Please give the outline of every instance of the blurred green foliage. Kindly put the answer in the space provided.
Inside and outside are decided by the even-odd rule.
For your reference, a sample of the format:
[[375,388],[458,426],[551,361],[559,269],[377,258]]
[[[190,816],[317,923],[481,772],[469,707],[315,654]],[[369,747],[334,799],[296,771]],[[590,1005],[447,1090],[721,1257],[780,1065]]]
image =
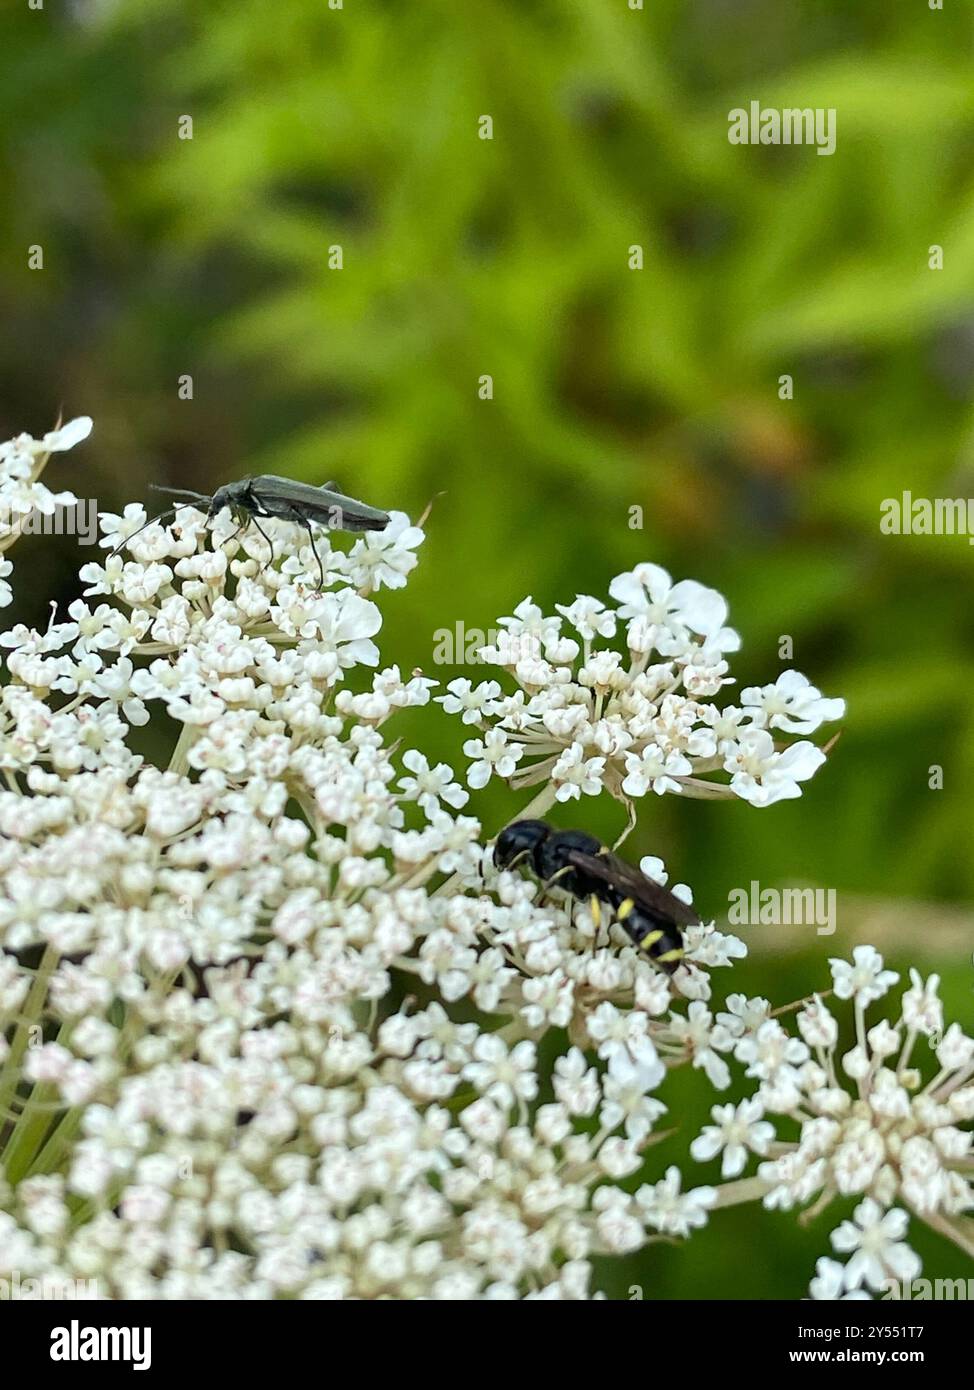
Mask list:
[[[742,685],[777,675],[779,637],[792,636],[797,667],[850,706],[841,743],[802,801],[770,808],[651,799],[628,849],[659,852],[713,912],[736,885],[804,880],[838,889],[841,925],[833,939],[788,927],[763,934],[734,985],[781,1002],[828,983],[826,959],[864,936],[862,903],[904,900],[888,949],[895,965],[940,969],[952,1016],[971,1023],[971,916],[962,912],[944,929],[938,907],[974,897],[971,800],[974,759],[972,552],[963,538],[882,537],[878,508],[889,495],[974,496],[974,95],[970,7],[832,0],[652,0],[635,12],[622,0],[377,0],[183,3],[179,0],[49,0],[43,12],[11,5],[3,18],[0,160],[7,212],[0,226],[0,435],[50,428],[59,410],[96,417],[92,442],[53,464],[47,480],[114,509],[157,480],[202,489],[252,471],[340,481],[352,494],[417,515],[437,492],[418,574],[385,602],[384,658],[449,679],[458,671],[430,668],[437,628],[489,627],[529,592],[546,607],[582,592],[604,595],[609,577],[647,558],[721,588],[745,641],[734,670]],[[638,1283],[647,1297],[798,1294],[836,1221],[834,1208],[806,1232],[787,1216],[730,1212],[683,1249],[661,1246],[605,1274],[616,1297]],[[767,106],[836,107],[837,152],[729,145],[727,112],[755,98]],[[30,538],[17,551],[18,602],[5,617],[43,623],[52,587],[63,601],[75,594],[73,546]],[[422,747],[461,764],[462,725],[411,714]],[[672,1107],[685,1146],[713,1098],[689,1076]],[[490,830],[515,814],[517,799],[493,786],[473,803]],[[622,810],[601,801],[566,815],[614,837]],[[920,1236],[930,1277],[959,1273],[953,1249]],[[44,272],[27,270],[29,245],[44,246]],[[176,396],[181,373],[193,374],[193,401]],[[794,376],[794,400],[778,399],[780,375]],[[928,790],[930,765],[944,767],[944,790]],[[930,246],[944,247],[944,269],[928,269]],[[483,373],[493,376],[493,400],[477,395]],[[177,138],[183,115],[193,116],[193,140]],[[482,115],[493,118],[493,140],[477,138]],[[643,247],[643,269],[629,269],[630,246]]]

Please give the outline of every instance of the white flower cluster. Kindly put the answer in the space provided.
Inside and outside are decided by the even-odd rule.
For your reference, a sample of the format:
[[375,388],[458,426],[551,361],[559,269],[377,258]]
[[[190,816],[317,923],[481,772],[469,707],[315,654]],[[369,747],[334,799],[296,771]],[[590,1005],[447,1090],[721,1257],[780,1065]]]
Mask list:
[[[685,931],[686,959],[672,978],[659,973],[619,927],[509,871],[497,871],[453,769],[386,740],[385,724],[399,709],[429,704],[435,681],[380,666],[378,592],[405,584],[424,534],[403,515],[341,550],[332,534],[316,538],[325,574],[300,528],[263,518],[264,534],[186,506],[163,526],[135,505],[102,520],[106,558],[81,567],[85,593],[42,633],[21,626],[0,636],[5,665],[0,707],[0,1277],[92,1280],[111,1298],[592,1298],[592,1259],[694,1232],[743,1185],[776,1208],[856,1193],[863,1201],[833,1240],[850,1262],[821,1261],[813,1293],[859,1296],[881,1271],[914,1269],[902,1237],[905,1208],[944,1231],[968,1208],[974,1045],[955,1027],[942,1034],[935,982],[914,981],[898,1023],[865,1029],[861,1011],[894,981],[873,952],[834,967],[836,996],[854,999],[857,1044],[841,1061],[855,1093],[837,1084],[834,1023],[819,999],[804,1006],[792,1037],[764,1001],[734,995],[713,1013],[711,973],[744,956],[743,943],[707,924]],[[533,807],[604,787],[626,798],[653,789],[742,796],[759,805],[793,794],[824,756],[807,741],[778,748],[775,734],[807,734],[842,711],[792,672],[720,712],[709,700],[727,680],[723,654],[737,647],[721,596],[644,565],[613,582],[614,612],[587,598],[562,611],[581,643],[527,602],[504,624],[518,693],[455,681],[442,704],[483,731],[468,780],[476,788],[493,775],[543,785]],[[718,1106],[693,1155],[721,1159],[727,1187],[687,1187],[677,1166],[653,1173],[647,1157],[666,1107],[659,1094],[672,1067],[692,1066],[723,1091],[735,1058],[760,1085],[742,1104]],[[35,444],[26,437],[0,448],[0,494],[34,461],[87,435],[87,420]],[[933,1038],[941,1072],[922,1088],[909,1058],[920,1034]],[[629,658],[590,646],[626,620]],[[770,1116],[799,1128],[796,1142],[777,1140]],[[757,1177],[740,1179],[749,1151],[766,1160]],[[665,883],[662,862],[644,858],[642,872]],[[169,739],[159,767],[140,751]],[[724,767],[730,785],[705,779]]]
[[40,441],[25,433],[0,444],[0,607],[8,606],[12,600],[12,591],[8,581],[13,568],[11,562],[3,557],[4,553],[19,537],[27,517],[33,514],[52,516],[58,507],[73,506],[78,500],[71,491],[53,493],[38,480],[52,453],[66,451],[87,438],[93,428],[90,417],[80,417],[47,433]]
[[[781,735],[809,735],[844,713],[844,701],[824,698],[799,671],[787,670],[772,684],[742,690],[739,704],[716,705],[713,698],[732,681],[726,656],[740,648],[740,636],[726,625],[727,603],[719,593],[689,579],[674,583],[661,567],[647,563],[613,579],[608,589],[615,608],[583,595],[550,617],[528,598],[501,620],[498,644],[481,650],[482,659],[507,671],[519,689],[507,695],[497,681],[454,680],[441,700],[445,709],[483,732],[466,743],[469,786],[479,788],[495,775],[520,788],[549,782],[559,802],[607,790],[622,800],[672,792],[701,797],[739,797],[758,807],[801,795],[801,786],[825,760],[825,753],[806,738],[794,742]],[[606,644],[624,626],[626,654]],[[723,770],[730,782],[707,776]]]
[[[620,934],[596,942],[592,919],[532,901],[537,887],[485,864],[478,821],[458,813],[468,798],[447,767],[386,745],[381,727],[398,708],[428,703],[433,682],[386,668],[362,683],[361,668],[377,666],[380,612],[370,595],[404,584],[424,535],[401,514],[345,551],[318,537],[326,583],[300,530],[265,520],[268,539],[187,506],[165,527],[134,506],[102,519],[105,548],[122,551],[81,568],[86,593],[42,633],[21,627],[0,635],[7,671],[0,699],[0,1055],[0,1276],[94,1279],[106,1297],[588,1297],[592,1255],[634,1250],[657,1235],[684,1235],[705,1222],[711,1189],[682,1192],[678,1170],[628,1191],[664,1105],[654,1094],[672,1063],[691,1060],[690,1029],[673,1009],[670,986]],[[683,992],[708,995],[707,969],[742,953],[734,938],[696,928]],[[177,731],[167,767],[150,766],[138,750],[140,727],[161,728]],[[541,1065],[536,1044],[552,1026],[568,1028],[575,1044],[553,1067]],[[462,999],[482,1022],[457,1022],[446,1009]],[[428,1002],[401,995],[411,977]]]
[[[812,1287],[813,1297],[869,1296],[864,1290],[882,1291],[889,1280],[910,1280],[920,1272],[920,1260],[904,1240],[910,1214],[970,1248],[963,1222],[974,1209],[974,1135],[974,1040],[954,1022],[945,1032],[937,975],[923,981],[914,969],[897,1017],[867,1026],[866,1010],[883,998],[899,978],[871,945],[856,946],[852,962],[832,960],[833,996],[852,1003],[854,1039],[842,1050],[839,1021],[818,996],[797,1011],[797,1035],[788,1032],[766,1000],[730,996],[727,1011],[716,1016],[722,1044],[758,1083],[753,1095],[737,1105],[716,1106],[713,1121],[691,1145],[692,1156],[704,1162],[721,1153],[723,1177],[737,1177],[743,1172],[749,1151],[766,1158],[757,1169],[765,1207],[786,1210],[805,1206],[813,1216],[836,1198],[862,1197],[853,1222],[846,1221],[831,1235],[834,1250],[853,1256],[845,1266],[824,1258]],[[777,1142],[769,1115],[798,1130],[797,1140]],[[922,1039],[925,1045],[926,1079],[915,1055]]]

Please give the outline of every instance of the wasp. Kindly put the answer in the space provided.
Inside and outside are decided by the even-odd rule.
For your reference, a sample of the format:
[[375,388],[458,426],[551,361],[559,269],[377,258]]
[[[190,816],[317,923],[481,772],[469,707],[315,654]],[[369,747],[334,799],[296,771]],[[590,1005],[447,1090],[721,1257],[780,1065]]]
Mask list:
[[311,522],[334,529],[356,532],[383,530],[390,521],[389,514],[339,492],[334,482],[316,486],[273,475],[263,475],[253,478],[246,478],[223,485],[211,496],[184,489],[153,487],[172,496],[190,498],[191,502],[177,502],[172,508],[149,520],[109,554],[113,555],[150,524],[172,517],[180,506],[200,505],[210,520],[226,507],[237,524],[237,533],[252,522],[270,548],[271,560],[274,555],[273,544],[260,525],[258,518],[278,518],[296,523],[306,529],[319,570],[322,588],[325,581],[323,565],[315,544]]
[[667,974],[673,974],[684,955],[682,927],[701,924],[698,915],[684,902],[610,851],[600,840],[580,830],[557,831],[542,820],[523,820],[512,823],[500,833],[494,847],[494,861],[498,868],[511,868],[525,862],[547,889],[556,886],[582,902],[588,900],[597,926],[601,925],[603,904],[607,906],[636,946]]

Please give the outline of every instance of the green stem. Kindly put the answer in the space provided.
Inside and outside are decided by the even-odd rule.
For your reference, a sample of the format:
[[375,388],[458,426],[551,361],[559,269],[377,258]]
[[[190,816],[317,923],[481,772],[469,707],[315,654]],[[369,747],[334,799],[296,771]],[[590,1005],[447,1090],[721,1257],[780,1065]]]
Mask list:
[[716,1188],[717,1195],[711,1209],[715,1210],[761,1199],[772,1188],[771,1184],[756,1176],[722,1184]]
[[55,1172],[61,1164],[80,1126],[84,1110],[82,1106],[76,1106],[64,1113],[49,1134],[43,1146],[31,1163],[25,1175],[30,1177]]
[[518,819],[541,819],[556,802],[556,787],[549,781],[521,812]]
[[968,1218],[953,1218],[938,1212],[917,1211],[911,1207],[917,1219],[925,1223],[932,1229],[955,1244],[970,1257],[974,1260],[974,1221]]
[[4,1149],[4,1175],[13,1186],[24,1177],[41,1150],[45,1138],[51,1130],[53,1114],[49,1103],[57,1100],[58,1090],[52,1083],[45,1083],[34,1087],[28,1105],[19,1120]]
[[24,1007],[22,1018],[11,1044],[9,1053],[0,1076],[0,1111],[7,1111],[22,1076],[21,1063],[30,1040],[31,1031],[35,1026],[39,1026],[46,1000],[49,981],[59,959],[57,950],[48,942],[45,949]]
[[183,725],[176,745],[174,749],[169,763],[168,770],[185,776],[189,771],[188,754],[196,738],[197,727],[188,723]]

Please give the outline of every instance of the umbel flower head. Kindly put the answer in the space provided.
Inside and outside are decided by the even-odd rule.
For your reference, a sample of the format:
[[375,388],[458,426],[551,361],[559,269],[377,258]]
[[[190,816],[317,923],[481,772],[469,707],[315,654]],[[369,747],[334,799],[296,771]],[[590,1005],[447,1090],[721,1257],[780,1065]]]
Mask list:
[[[93,1279],[102,1298],[591,1298],[593,1256],[629,1253],[658,1238],[689,1237],[725,1197],[651,1161],[672,1068],[692,1065],[722,1090],[754,1011],[711,1013],[711,975],[743,957],[743,944],[706,924],[687,932],[688,961],[670,982],[614,926],[599,930],[588,911],[494,867],[454,770],[386,737],[397,710],[429,704],[434,681],[380,664],[381,590],[401,588],[415,564],[424,532],[397,513],[386,530],[346,544],[320,534],[324,584],[305,534],[284,522],[262,521],[268,537],[186,507],[165,527],[134,504],[102,520],[106,557],[81,567],[83,593],[41,633],[21,626],[0,636],[5,665],[0,714],[0,1273],[47,1281]],[[661,597],[655,569],[641,623],[672,667],[673,689],[643,704],[599,682],[595,724],[643,715],[725,736],[723,727],[665,701],[698,701],[689,686],[729,648],[719,600],[678,585]],[[798,679],[754,693],[746,723],[769,739],[808,731],[829,704]],[[774,1154],[755,1106],[717,1121],[735,1145],[727,1174],[739,1171],[740,1150]],[[154,766],[140,753],[140,726],[171,732],[169,758]],[[505,739],[523,709],[526,745],[532,696],[522,689],[493,720]],[[452,689],[456,710],[480,719],[481,696]],[[577,617],[602,635],[610,619],[576,601]],[[486,726],[482,763],[509,770]],[[552,776],[539,793],[553,798],[566,782],[543,749]],[[26,444],[0,456],[22,469]],[[643,860],[643,870],[665,882],[660,861]]]
[[[804,1220],[821,1212],[835,1199],[860,1197],[853,1220],[843,1222],[831,1235],[834,1251],[852,1256],[844,1267],[829,1259],[821,1260],[811,1293],[814,1298],[865,1297],[914,1278],[920,1271],[920,1259],[905,1241],[911,1214],[974,1254],[974,1231],[969,1215],[974,1209],[972,1121],[974,1117],[974,1041],[954,1022],[945,1031],[936,975],[923,980],[915,969],[896,1015],[870,1022],[867,1014],[900,979],[871,945],[855,946],[852,961],[832,959],[833,996],[852,1005],[852,1036],[843,1047],[840,1021],[819,996],[808,1000],[796,1013],[797,1032],[789,1031],[764,1000],[732,996],[719,1020],[733,1039],[729,1049],[757,1088],[740,1106],[715,1106],[713,1121],[691,1145],[691,1155],[703,1162],[722,1154],[722,1175],[735,1177],[742,1173],[750,1153],[763,1157],[754,1180],[742,1184],[737,1199],[760,1196],[767,1209],[805,1209]],[[770,1116],[796,1137],[778,1141]]]
[[[824,698],[799,671],[787,670],[772,684],[742,690],[739,703],[716,704],[715,699],[731,681],[727,656],[741,646],[737,632],[726,626],[728,607],[721,594],[690,579],[673,583],[666,570],[646,562],[609,583],[610,606],[586,595],[548,615],[528,598],[501,620],[498,644],[481,649],[481,659],[506,671],[518,688],[507,695],[496,681],[483,682],[475,690],[465,678],[450,683],[443,708],[482,730],[483,737],[465,742],[470,786],[479,788],[494,774],[521,788],[547,782],[559,802],[607,791],[623,800],[673,793],[702,797],[739,797],[758,807],[801,796],[801,787],[825,761],[825,752],[807,739],[793,740],[782,735],[811,734],[844,714],[844,701]],[[729,780],[714,780],[712,773],[729,774]]]

